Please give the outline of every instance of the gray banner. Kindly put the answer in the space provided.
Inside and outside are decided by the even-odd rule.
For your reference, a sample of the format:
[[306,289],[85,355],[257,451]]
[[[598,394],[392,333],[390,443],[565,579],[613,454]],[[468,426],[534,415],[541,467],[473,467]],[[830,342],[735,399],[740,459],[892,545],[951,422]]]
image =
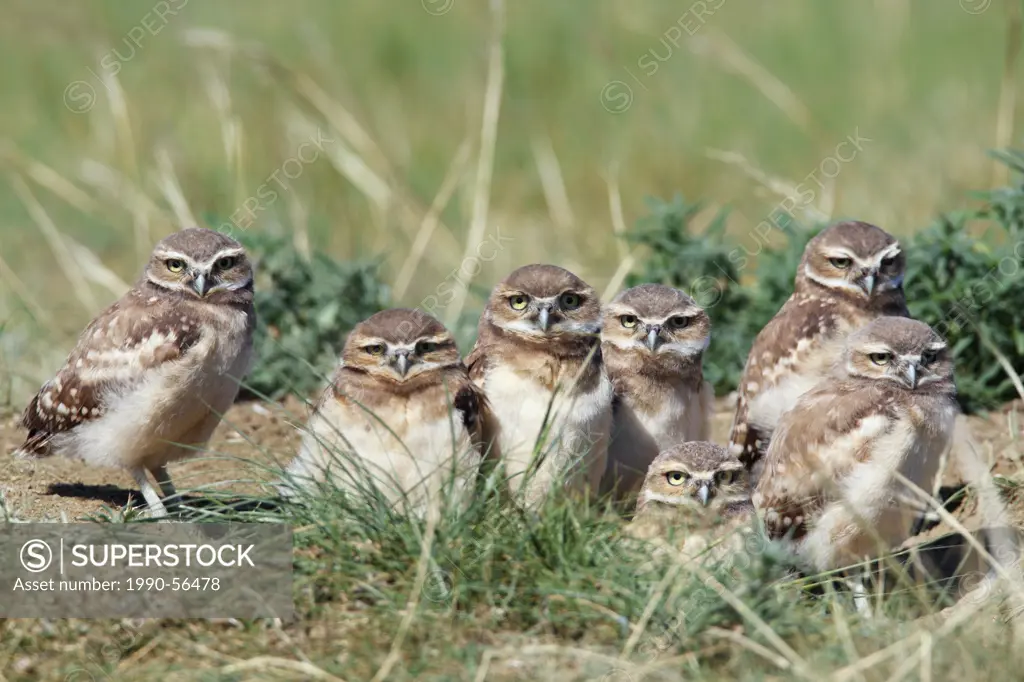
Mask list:
[[294,609],[292,594],[292,528],[283,524],[193,524],[171,523],[101,524],[6,524],[0,524],[0,618],[111,618],[134,617],[167,618],[218,618],[291,617]]

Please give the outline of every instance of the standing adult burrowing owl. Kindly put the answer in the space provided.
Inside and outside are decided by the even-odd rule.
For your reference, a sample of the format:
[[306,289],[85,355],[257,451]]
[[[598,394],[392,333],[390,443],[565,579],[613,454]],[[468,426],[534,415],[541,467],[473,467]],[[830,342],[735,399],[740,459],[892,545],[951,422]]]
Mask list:
[[764,471],[752,497],[769,535],[790,545],[804,563],[817,570],[831,570],[889,550],[907,539],[924,504],[895,479],[898,472],[924,490],[932,490],[940,461],[950,444],[958,408],[951,361],[944,342],[928,325],[908,318],[879,318],[849,336],[844,351],[829,378],[801,397],[794,408],[782,416],[767,452]]
[[736,542],[725,542],[725,547],[735,550],[743,541],[742,533],[735,532],[751,526],[753,507],[751,503],[748,473],[742,463],[721,446],[707,442],[687,442],[666,449],[651,463],[637,501],[636,513],[628,528],[630,534],[641,539],[663,541],[691,557],[703,553],[720,538],[735,537]]
[[484,391],[493,408],[487,435],[495,456],[502,462],[512,493],[519,496],[528,507],[536,507],[552,489],[564,487],[570,491],[596,493],[605,468],[611,419],[612,387],[602,368],[599,340],[600,304],[594,289],[570,272],[552,265],[528,265],[514,271],[494,289],[480,321],[477,344],[467,359],[471,376]]
[[710,341],[711,325],[706,312],[682,291],[657,284],[645,284],[623,291],[605,308],[601,335],[603,361],[615,390],[612,433],[604,488],[625,497],[634,495],[643,482],[649,466],[662,450],[686,441],[703,441],[709,438],[714,395],[711,385],[703,379],[702,357]]
[[484,400],[470,379],[450,332],[434,318],[417,310],[395,309],[377,313],[354,327],[343,348],[340,365],[316,407],[297,458],[290,464],[284,490],[287,494],[303,487],[312,492],[325,479],[346,490],[374,494],[371,486],[408,512],[423,515],[431,504],[437,510],[444,499],[458,507],[467,502],[480,462],[480,423]]
[[755,339],[738,388],[738,401],[730,438],[730,450],[752,469],[754,484],[758,480],[763,456],[779,417],[796,403],[797,399],[826,375],[841,351],[843,339],[852,331],[881,316],[908,316],[902,285],[904,276],[905,259],[897,240],[880,228],[863,222],[841,222],[822,231],[807,243],[795,280],[794,293]]
[[146,269],[132,290],[89,323],[60,372],[44,385],[25,410],[22,423],[30,432],[21,450],[26,456],[67,455],[100,465],[129,468],[154,516],[166,516],[166,509],[146,473],[152,472],[165,496],[175,495],[166,464],[193,454],[207,442],[224,412],[230,407],[250,366],[255,315],[253,307],[253,271],[242,245],[223,234],[194,227],[171,235],[156,244]]

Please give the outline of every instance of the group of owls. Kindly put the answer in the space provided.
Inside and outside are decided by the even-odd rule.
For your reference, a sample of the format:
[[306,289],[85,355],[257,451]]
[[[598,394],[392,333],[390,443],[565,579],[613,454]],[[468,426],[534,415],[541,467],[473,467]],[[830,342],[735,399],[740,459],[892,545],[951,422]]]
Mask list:
[[[633,287],[603,307],[593,288],[570,272],[551,264],[518,268],[495,287],[481,317],[476,345],[463,362],[451,333],[436,319],[418,310],[392,309],[375,314],[354,327],[344,344],[338,368],[311,415],[299,453],[287,470],[282,492],[314,491],[325,482],[353,491],[379,490],[386,503],[421,513],[440,499],[468,502],[485,462],[497,465],[509,497],[531,510],[552,496],[601,496],[637,506],[632,525],[640,531],[711,515],[748,519],[755,508],[771,537],[791,544],[797,555],[820,570],[876,553],[878,540],[893,547],[905,538],[919,509],[898,482],[897,472],[930,491],[957,412],[951,364],[944,341],[926,325],[909,319],[902,288],[904,261],[898,241],[875,225],[844,221],[821,232],[807,245],[790,299],[757,337],[745,366],[728,449],[709,442],[714,395],[702,372],[702,359],[712,337],[709,315],[683,291],[652,283]],[[203,448],[252,364],[253,269],[242,246],[223,234],[195,227],[159,241],[136,287],[88,325],[62,369],[42,387],[23,414],[28,436],[21,450],[32,457],[58,453],[131,470],[153,515],[167,515],[162,498],[148,478],[152,474],[165,498],[176,494],[166,466]]]

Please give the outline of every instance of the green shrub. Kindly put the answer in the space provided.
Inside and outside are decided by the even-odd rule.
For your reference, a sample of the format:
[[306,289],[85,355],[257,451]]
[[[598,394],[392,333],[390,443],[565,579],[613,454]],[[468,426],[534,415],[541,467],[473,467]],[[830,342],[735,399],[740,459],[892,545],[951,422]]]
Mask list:
[[276,399],[293,392],[306,396],[321,386],[334,367],[347,334],[356,323],[388,306],[389,290],[377,277],[378,264],[373,262],[341,262],[317,252],[308,259],[298,252],[288,238],[246,233],[240,237],[256,262],[255,304],[258,320],[255,341],[256,358],[242,394],[243,398],[265,396]]
[[947,338],[954,353],[958,389],[962,406],[968,411],[990,408],[1018,397],[1012,381],[998,362],[993,348],[1002,353],[1013,367],[1020,368],[1024,359],[1024,271],[1024,187],[1021,183],[1024,159],[1020,152],[1009,151],[993,154],[1015,171],[1015,184],[977,195],[983,201],[979,208],[947,215],[913,237],[908,246],[908,273],[906,290],[910,311],[916,317],[929,323]]
[[[996,359],[995,348],[1016,368],[1024,361],[1024,204],[1024,153],[1011,151],[994,154],[1015,172],[1015,184],[977,195],[982,204],[977,208],[945,215],[923,230],[902,239],[908,257],[905,289],[911,315],[933,326],[948,339],[954,354],[960,403],[967,412],[990,408],[1018,397],[1012,382]],[[768,246],[754,233],[737,245],[724,236],[724,213],[719,215],[702,235],[692,234],[688,225],[701,207],[677,196],[670,202],[650,201],[651,215],[641,221],[627,239],[651,247],[652,255],[626,280],[629,286],[643,282],[659,282],[686,290],[707,308],[713,324],[712,342],[705,360],[706,374],[720,396],[736,388],[753,338],[791,295],[796,268],[807,240],[824,226],[803,227],[785,216],[773,222],[787,236],[783,246]],[[756,259],[753,277],[742,279],[748,261]]]

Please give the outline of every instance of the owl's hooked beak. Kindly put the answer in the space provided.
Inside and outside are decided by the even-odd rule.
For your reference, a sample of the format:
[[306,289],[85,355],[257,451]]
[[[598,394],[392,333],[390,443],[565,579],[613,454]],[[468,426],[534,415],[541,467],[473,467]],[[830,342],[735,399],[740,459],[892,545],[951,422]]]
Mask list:
[[549,325],[550,311],[551,309],[550,304],[541,304],[538,316],[538,325],[542,331],[546,332]]
[[705,481],[700,484],[698,491],[698,496],[703,506],[707,507],[710,497],[710,482]]
[[910,389],[915,389],[917,384],[917,366],[914,364],[908,364],[902,374],[903,383]]
[[653,353],[656,349],[658,344],[661,327],[660,325],[652,325],[649,329],[646,339],[646,344]]
[[194,289],[200,297],[204,297],[208,293],[209,289],[205,274],[197,271],[193,280],[193,287]]
[[405,350],[396,351],[395,362],[396,367],[399,373],[402,377],[406,377],[409,367],[409,351]]
[[870,270],[859,279],[858,284],[866,296],[870,297],[873,292],[876,279],[876,271]]

